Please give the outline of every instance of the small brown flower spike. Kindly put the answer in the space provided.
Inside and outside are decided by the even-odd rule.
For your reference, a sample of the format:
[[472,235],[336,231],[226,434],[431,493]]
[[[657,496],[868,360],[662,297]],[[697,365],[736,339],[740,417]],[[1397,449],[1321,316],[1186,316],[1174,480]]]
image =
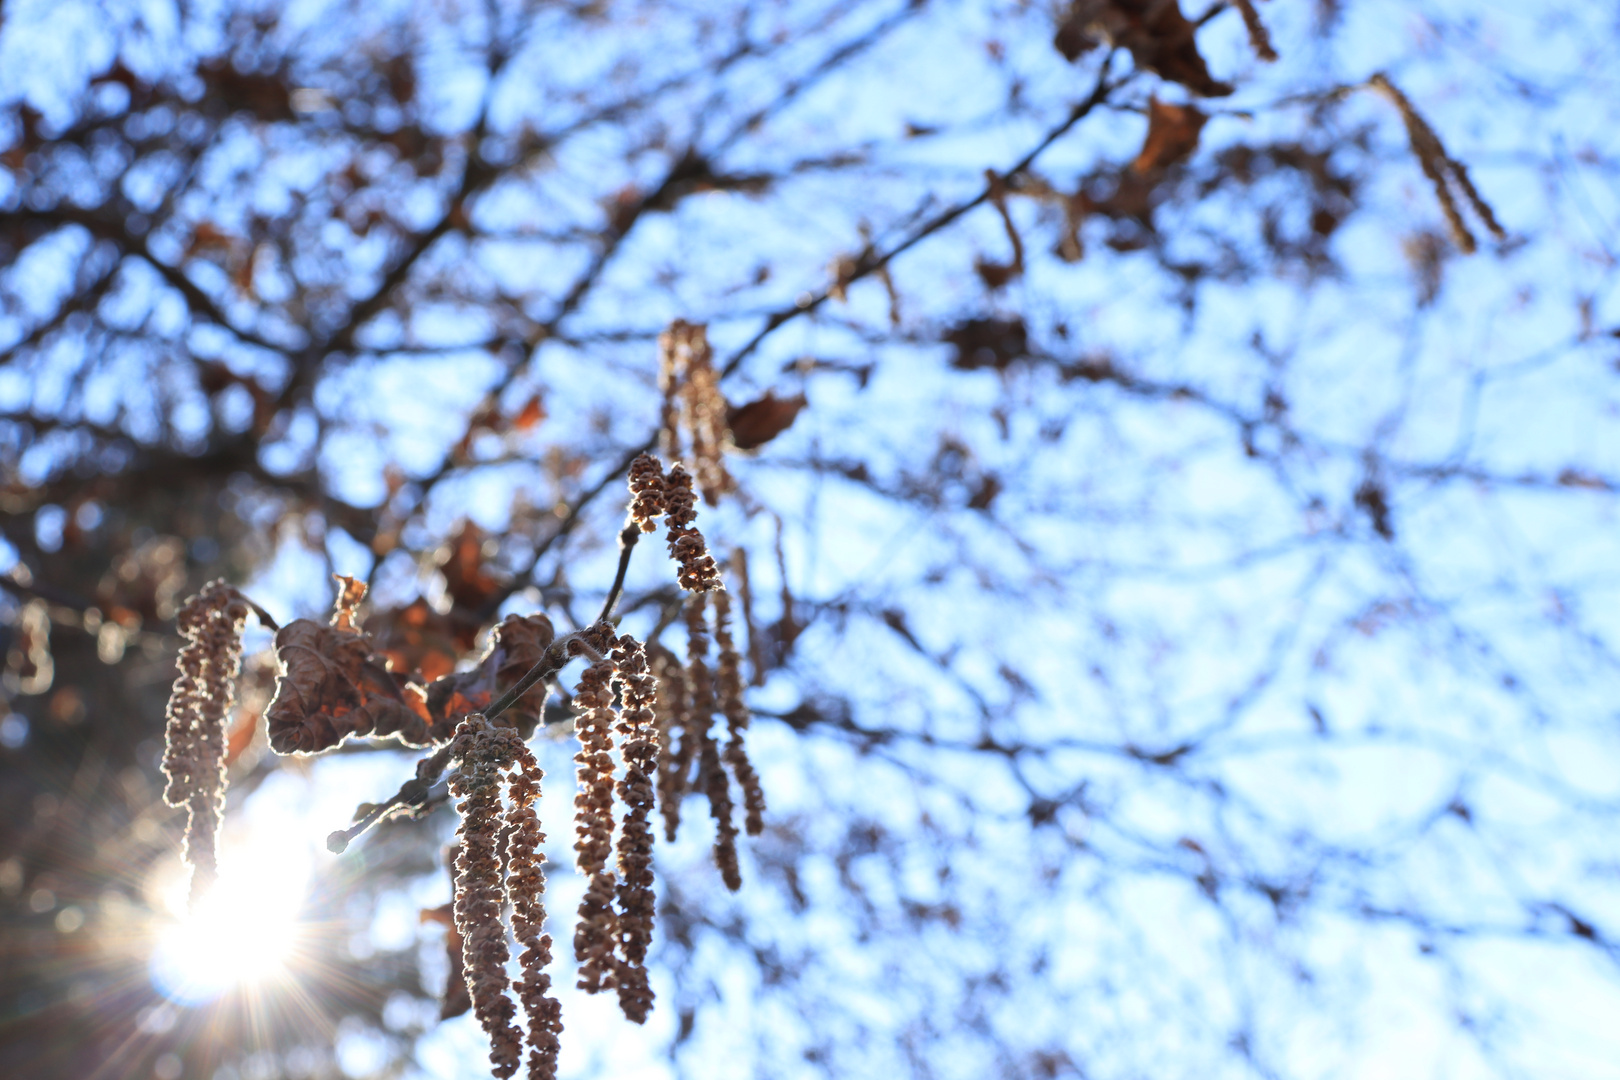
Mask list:
[[749,835],[759,835],[763,830],[764,796],[758,777],[748,757],[744,743],[744,735],[749,725],[750,715],[742,694],[741,661],[732,637],[730,623],[730,596],[725,590],[713,593],[715,615],[714,632],[719,655],[716,676],[720,710],[727,720],[728,739],[722,755],[743,793],[745,812],[745,829]]
[[677,320],[660,337],[660,383],[664,393],[662,447],[671,458],[679,456],[679,427],[685,427],[690,439],[689,459],[706,503],[713,506],[721,495],[736,486],[723,461],[724,447],[729,434],[726,402],[719,388],[719,375],[714,366],[705,326]]
[[[450,791],[460,799],[459,851],[455,863],[453,912],[463,943],[463,965],[475,1015],[490,1037],[493,1074],[501,1079],[514,1075],[520,1064],[525,1034],[515,1025],[516,1005],[505,993],[510,983],[504,967],[510,955],[501,908],[509,900],[513,908],[513,931],[523,950],[519,960],[524,974],[516,987],[527,1017],[530,1080],[553,1080],[556,1074],[560,1004],[549,995],[550,979],[544,970],[550,960],[551,939],[540,932],[545,918],[540,848],[545,840],[533,807],[540,794],[541,770],[519,733],[510,728],[498,727],[476,712],[460,722],[449,752],[460,768],[449,778]],[[502,780],[506,778],[511,806],[502,820]]]
[[1464,165],[1448,155],[1439,137],[1406,96],[1382,72],[1372,76],[1367,85],[1394,104],[1406,127],[1411,147],[1434,190],[1454,241],[1463,253],[1471,255],[1477,248],[1476,239],[1465,223],[1451,187],[1455,186],[1493,237],[1500,241],[1506,239],[1506,233],[1473,184]]
[[168,805],[187,810],[182,856],[193,869],[191,896],[193,903],[217,876],[217,836],[223,813],[226,783],[226,719],[234,700],[234,685],[241,663],[241,638],[249,606],[236,590],[218,579],[185,602],[176,619],[184,642],[176,661],[181,673],[174,683],[168,707],[163,773],[168,778],[163,798]]
[[[580,678],[573,699],[577,711],[576,732],[581,748],[576,757],[580,790],[576,797],[576,857],[579,870],[587,880],[586,891],[580,903],[574,939],[575,954],[580,966],[577,987],[593,994],[614,985],[614,954],[618,926],[613,908],[615,881],[607,862],[612,849],[613,816],[613,791],[612,728],[615,718],[610,681],[617,670],[611,658],[598,655]],[[575,649],[583,652],[583,645],[576,642]]]
[[694,592],[703,592],[721,587],[719,574],[701,533],[692,525],[697,517],[691,475],[677,462],[670,470],[665,481],[666,521],[670,555],[678,564],[678,581],[682,588]]
[[656,519],[665,513],[665,480],[662,465],[658,458],[650,454],[642,454],[633,461],[630,467],[627,480],[632,499],[628,516],[645,534],[656,530]]
[[617,729],[622,739],[625,776],[616,789],[626,808],[618,841],[619,898],[618,935],[620,958],[616,978],[621,1007],[629,1019],[643,1024],[654,1001],[645,963],[652,936],[655,913],[652,860],[652,834],[649,818],[654,802],[653,776],[658,766],[658,738],[653,707],[657,685],[648,668],[645,650],[639,641],[627,635],[618,638],[611,658],[618,668],[617,684],[623,705]]

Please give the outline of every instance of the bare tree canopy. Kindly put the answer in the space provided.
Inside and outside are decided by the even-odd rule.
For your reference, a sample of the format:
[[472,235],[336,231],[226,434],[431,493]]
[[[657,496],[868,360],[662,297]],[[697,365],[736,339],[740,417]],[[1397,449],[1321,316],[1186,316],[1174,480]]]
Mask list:
[[1620,1076],[1620,113],[1613,4],[1460,0],[774,0],[770,2],[8,3],[0,14],[0,1075],[54,1080],[667,1075],[714,1077]]

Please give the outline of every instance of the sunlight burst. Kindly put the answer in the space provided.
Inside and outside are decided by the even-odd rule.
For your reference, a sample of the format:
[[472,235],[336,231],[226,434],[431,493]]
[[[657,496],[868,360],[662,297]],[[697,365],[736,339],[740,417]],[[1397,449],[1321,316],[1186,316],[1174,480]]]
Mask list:
[[259,841],[240,844],[222,860],[220,879],[191,912],[186,910],[187,880],[182,874],[164,894],[165,905],[173,915],[159,934],[151,965],[153,981],[165,996],[187,1004],[208,1001],[233,988],[260,984],[283,973],[299,941],[298,913],[306,894],[311,867],[309,851],[276,844],[273,838],[255,838]]

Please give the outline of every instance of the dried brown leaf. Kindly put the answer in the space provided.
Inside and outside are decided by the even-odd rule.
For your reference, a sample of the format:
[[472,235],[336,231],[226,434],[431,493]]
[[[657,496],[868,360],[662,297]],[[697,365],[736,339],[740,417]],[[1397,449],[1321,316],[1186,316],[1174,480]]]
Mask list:
[[279,630],[275,639],[276,656],[283,670],[266,714],[271,748],[279,754],[316,753],[335,747],[351,736],[395,736],[408,745],[426,745],[431,741],[430,718],[421,688],[388,670],[384,662],[373,654],[363,633],[300,618]]
[[770,390],[764,396],[746,404],[729,408],[727,412],[727,422],[733,445],[739,450],[753,450],[774,439],[792,425],[800,411],[806,407],[807,399],[802,394],[787,398],[778,398]]
[[1149,100],[1149,127],[1143,148],[1129,168],[1136,173],[1146,175],[1156,174],[1187,159],[1196,150],[1202,128],[1207,120],[1207,116],[1193,105],[1178,105],[1162,102],[1154,98]]

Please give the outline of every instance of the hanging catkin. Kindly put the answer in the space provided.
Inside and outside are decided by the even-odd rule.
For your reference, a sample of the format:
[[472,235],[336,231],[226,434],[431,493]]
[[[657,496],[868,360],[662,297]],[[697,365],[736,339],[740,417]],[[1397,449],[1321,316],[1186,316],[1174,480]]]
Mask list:
[[697,753],[699,785],[709,801],[711,815],[716,823],[715,859],[727,887],[734,891],[741,886],[735,843],[737,834],[727,776],[721,761],[717,744],[710,731],[716,704],[713,679],[707,661],[709,638],[707,623],[707,593],[696,593],[687,599],[684,615],[688,636],[687,676],[692,702],[688,734]]
[[576,861],[588,884],[580,903],[573,945],[579,965],[578,987],[594,994],[612,986],[617,928],[613,905],[615,890],[614,876],[608,865],[612,842],[613,785],[612,732],[615,716],[610,681],[616,669],[610,657],[600,656],[581,675],[574,696],[577,735],[581,748],[576,757],[580,790],[576,797]]
[[562,1027],[560,1003],[550,995],[551,978],[546,970],[552,959],[552,938],[542,932],[546,915],[543,902],[545,886],[542,848],[545,838],[535,806],[540,797],[543,774],[527,745],[507,728],[501,734],[511,748],[515,766],[507,793],[511,804],[507,812],[506,882],[507,896],[512,906],[512,925],[515,939],[522,948],[519,960],[523,973],[516,990],[527,1019],[528,1073],[531,1080],[555,1080]]
[[694,525],[696,514],[692,478],[680,464],[675,463],[665,478],[665,519],[670,556],[678,563],[678,581],[682,588],[695,593],[719,588],[721,584],[718,570],[701,533]]
[[[494,1076],[511,1077],[519,1066],[525,1034],[515,1025],[516,1007],[506,992],[510,984],[504,967],[510,955],[502,913],[503,901],[513,905],[512,930],[522,950],[519,960],[523,974],[516,988],[527,1018],[528,1072],[531,1080],[554,1080],[561,1029],[560,1005],[550,994],[551,937],[542,933],[545,915],[541,848],[545,840],[534,806],[540,795],[543,772],[519,733],[493,724],[476,712],[459,724],[449,754],[460,766],[449,778],[450,791],[460,799],[459,847],[454,866],[454,919],[463,944],[462,963],[474,1013],[490,1037]],[[503,818],[501,792],[504,770],[510,770],[507,793],[510,806]]]
[[656,519],[664,514],[666,506],[664,469],[658,458],[649,454],[641,454],[631,464],[627,479],[628,487],[632,497],[628,513],[629,518],[646,534],[656,529]]
[[1383,96],[1395,106],[1406,128],[1411,148],[1418,159],[1421,168],[1434,190],[1454,241],[1463,253],[1470,254],[1476,250],[1477,242],[1465,223],[1451,186],[1456,187],[1494,238],[1504,240],[1507,234],[1473,184],[1464,165],[1448,155],[1439,137],[1406,96],[1381,72],[1370,77],[1367,85]]
[[660,336],[660,383],[663,394],[661,448],[672,458],[680,456],[679,428],[684,426],[690,442],[689,462],[705,501],[711,506],[735,485],[725,466],[723,455],[729,432],[727,424],[727,404],[719,388],[719,373],[715,370],[705,326],[676,320]]
[[1278,57],[1267,29],[1254,6],[1253,0],[1234,0],[1243,22],[1252,48],[1260,59],[1267,62],[1275,62]]
[[688,789],[692,766],[695,760],[695,744],[692,733],[690,693],[685,671],[677,658],[661,645],[652,649],[652,663],[657,685],[656,718],[659,737],[658,781],[658,801],[663,820],[666,839],[672,842],[677,834],[680,818],[681,801]]
[[517,1006],[505,993],[509,984],[505,969],[509,954],[503,914],[502,858],[496,841],[501,817],[500,775],[502,742],[492,734],[495,730],[481,714],[471,714],[459,725],[451,750],[452,760],[460,761],[460,767],[448,780],[450,792],[458,798],[462,820],[458,831],[459,847],[455,867],[453,911],[457,929],[463,940],[463,963],[474,1013],[491,1040],[490,1058],[496,1078],[511,1077],[518,1068],[522,1050],[522,1034],[513,1022]]
[[240,670],[242,633],[249,608],[238,592],[221,580],[215,580],[185,602],[176,619],[184,642],[176,660],[180,673],[173,685],[167,711],[163,771],[167,780],[163,798],[168,805],[187,809],[182,856],[192,868],[191,895],[193,903],[217,877],[217,836],[223,813],[226,783],[226,720],[234,700],[234,682]]
[[649,818],[654,802],[653,776],[657,768],[658,740],[653,705],[657,689],[642,644],[631,636],[619,637],[612,658],[617,667],[622,710],[617,728],[622,740],[625,775],[616,789],[626,808],[618,841],[619,899],[618,929],[620,957],[617,974],[617,987],[622,1009],[629,1019],[642,1024],[651,1010],[654,997],[645,964],[653,929],[655,913],[652,860],[652,836]]
[[743,793],[746,832],[757,836],[763,829],[764,797],[758,777],[747,755],[744,738],[751,717],[743,697],[741,661],[731,633],[729,594],[722,589],[713,593],[714,631],[718,654],[716,678],[720,710],[727,722],[728,738],[722,756]]

